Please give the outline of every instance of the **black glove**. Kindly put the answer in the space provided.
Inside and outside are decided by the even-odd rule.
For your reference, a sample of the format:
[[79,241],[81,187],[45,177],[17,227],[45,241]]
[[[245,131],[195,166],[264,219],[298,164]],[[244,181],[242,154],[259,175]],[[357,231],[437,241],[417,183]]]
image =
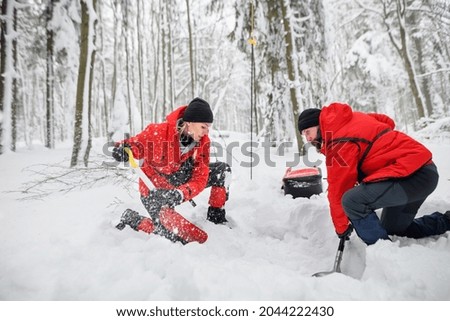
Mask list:
[[155,189],[150,192],[150,193],[149,197],[162,206],[168,206],[172,208],[182,203],[183,199],[183,197],[181,192],[182,191],[170,189],[172,190],[160,189]]
[[353,231],[353,227],[352,224],[349,224],[346,230],[342,233],[337,233],[337,234],[340,239],[345,238],[347,240],[349,240],[350,236]]
[[125,143],[114,147],[112,152],[112,156],[116,161],[121,162],[127,162],[129,161],[129,157],[127,153],[125,152],[124,148],[130,148],[130,145],[129,145]]

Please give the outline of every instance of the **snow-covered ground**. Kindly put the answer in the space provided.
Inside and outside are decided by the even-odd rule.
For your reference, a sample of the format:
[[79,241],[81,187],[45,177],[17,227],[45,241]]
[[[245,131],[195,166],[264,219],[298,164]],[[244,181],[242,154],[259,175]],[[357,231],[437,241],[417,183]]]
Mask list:
[[[21,147],[17,152],[0,155],[0,175],[2,182],[0,189],[0,300],[273,300],[450,300],[450,233],[419,240],[394,237],[393,242],[381,241],[367,248],[354,234],[345,249],[341,274],[336,273],[323,278],[312,278],[311,274],[332,269],[338,243],[329,215],[326,194],[306,199],[285,196],[280,188],[287,162],[294,160],[290,150],[284,156],[277,156],[275,148],[259,148],[255,150],[260,160],[252,172],[241,163],[248,161],[245,135],[232,133],[227,138],[219,138],[216,133],[213,138],[223,147],[228,146],[232,154],[223,153],[219,159],[230,161],[233,171],[230,199],[226,206],[232,227],[215,225],[205,220],[209,188],[196,198],[197,208],[184,203],[177,208],[179,212],[203,228],[209,235],[207,243],[175,244],[159,236],[135,232],[130,228],[120,231],[114,228],[123,210],[129,207],[144,213],[137,191],[137,184],[113,184],[114,171],[98,170],[90,176],[79,174],[80,184],[108,174],[112,180],[62,194],[56,191],[39,199],[19,200],[31,194],[16,193],[38,178],[30,169],[61,173],[61,165],[69,167],[70,145],[51,150],[36,146],[32,151]],[[449,140],[423,140],[432,151],[441,176],[437,189],[420,209],[419,215],[450,209],[450,164],[448,160],[450,147]],[[271,152],[267,155],[277,166],[270,166],[264,160],[264,150]],[[102,143],[98,141],[95,146],[97,154],[102,154]],[[60,164],[54,169],[35,164]],[[51,187],[65,188],[62,177],[61,182]],[[96,157],[100,161],[109,159],[105,156]],[[231,148],[236,141],[240,146]],[[129,176],[135,179],[130,170]]]

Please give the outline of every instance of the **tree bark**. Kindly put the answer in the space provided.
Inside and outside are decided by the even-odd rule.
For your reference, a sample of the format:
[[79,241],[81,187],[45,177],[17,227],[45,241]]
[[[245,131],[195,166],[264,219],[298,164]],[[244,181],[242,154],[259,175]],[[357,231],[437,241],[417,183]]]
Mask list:
[[194,68],[194,59],[193,42],[193,38],[191,22],[190,17],[190,11],[189,0],[186,0],[187,12],[188,31],[189,43],[189,58],[190,64],[191,84],[191,97],[194,98],[195,90]]
[[[169,90],[170,106],[170,110],[174,109],[175,99],[175,95],[174,72],[173,42],[172,25],[172,1],[166,0],[165,2],[166,8],[167,20],[168,42],[168,46],[167,50],[168,56],[169,81]],[[167,114],[167,110],[166,112],[165,114]]]
[[410,86],[417,109],[419,118],[425,117],[424,105],[421,92],[416,77],[412,60],[409,54],[409,50],[407,42],[406,25],[405,13],[406,9],[406,0],[397,0],[397,12],[399,23],[402,54],[406,70],[408,75]]
[[77,90],[76,99],[75,114],[74,137],[74,141],[70,166],[73,167],[78,164],[78,156],[81,148],[83,129],[83,114],[85,91],[86,74],[88,58],[89,40],[89,17],[87,4],[82,0],[81,3],[81,9],[82,19],[80,29],[81,29],[80,40],[80,60],[78,72]]
[[125,49],[126,59],[125,63],[126,67],[126,72],[127,94],[128,116],[129,126],[130,135],[133,136],[134,132],[134,125],[133,118],[134,120],[131,100],[132,92],[132,77],[130,69],[130,62],[131,58],[129,46],[128,41],[129,36],[128,19],[128,2],[124,0],[122,8],[124,11],[124,27]]
[[8,0],[3,0],[2,4],[1,45],[1,55],[0,94],[0,111],[1,115],[0,119],[0,155],[4,152],[6,148],[12,149],[12,123],[12,112],[14,101],[14,95],[13,84],[15,76],[14,48],[15,34],[14,18],[15,6],[14,1]]
[[144,116],[145,112],[144,103],[144,93],[143,86],[144,88],[143,64],[144,66],[143,59],[143,47],[142,43],[145,39],[142,34],[141,29],[141,20],[142,22],[141,13],[141,0],[137,0],[137,17],[136,22],[138,38],[138,64],[139,86],[139,100],[141,119],[141,126],[140,130],[142,131],[144,128],[144,121],[145,117]]
[[0,113],[2,116],[0,119],[0,154],[2,154],[4,149],[3,142],[3,138],[4,130],[3,132],[4,124],[4,119],[3,115],[5,108],[4,109],[5,87],[6,58],[7,54],[6,47],[7,49],[6,37],[7,23],[6,21],[8,5],[8,0],[2,0],[2,11],[1,15],[5,18],[0,19],[1,23],[1,35],[0,68]]
[[[17,134],[17,119],[19,106],[18,101],[18,86],[17,75],[15,75],[12,80],[12,90],[11,113],[11,150],[16,152]],[[17,63],[18,59],[17,54],[18,54],[17,49],[17,37],[14,37],[12,41],[13,59],[13,67],[16,72],[17,70]],[[13,13],[13,28],[16,32],[17,28],[17,8],[14,8]]]
[[282,12],[283,23],[284,31],[284,36],[286,47],[286,60],[289,83],[290,98],[292,105],[293,123],[295,130],[297,141],[297,146],[299,153],[303,153],[303,141],[301,137],[301,133],[297,129],[297,121],[299,114],[300,109],[299,106],[299,101],[297,96],[296,81],[298,81],[297,76],[296,68],[298,67],[295,61],[294,52],[295,46],[294,40],[294,36],[291,29],[290,22],[290,17],[287,15],[288,11],[285,0],[279,0]]
[[[84,163],[85,167],[88,167],[88,163],[89,159],[90,151],[92,147],[92,109],[93,96],[92,98],[93,88],[94,73],[95,57],[96,51],[94,46],[96,38],[96,33],[95,31],[97,20],[91,21],[89,25],[92,33],[92,43],[89,45],[93,47],[89,49],[91,54],[89,68],[89,75],[88,102],[88,140],[86,149],[84,157]],[[96,0],[92,0],[92,11],[96,6]],[[92,17],[89,17],[89,21],[93,19]]]
[[54,148],[54,138],[52,134],[53,130],[53,102],[54,76],[53,59],[54,37],[54,33],[50,25],[53,15],[53,1],[48,1],[46,9],[46,41],[47,39],[46,47],[47,51],[46,72],[46,126],[45,147],[50,148]]

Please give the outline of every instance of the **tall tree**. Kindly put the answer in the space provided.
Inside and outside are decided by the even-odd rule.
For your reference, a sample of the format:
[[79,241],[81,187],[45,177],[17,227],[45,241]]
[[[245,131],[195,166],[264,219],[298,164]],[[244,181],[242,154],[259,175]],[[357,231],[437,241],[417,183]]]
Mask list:
[[51,24],[53,16],[53,12],[54,0],[48,0],[45,13],[46,19],[46,46],[47,50],[46,73],[46,131],[45,146],[48,148],[54,148],[53,126],[54,100],[53,96],[54,94],[54,38],[54,32]]
[[144,77],[144,58],[143,49],[144,47],[142,43],[146,40],[142,32],[142,13],[143,5],[141,0],[137,0],[137,9],[136,26],[138,41],[137,40],[138,50],[137,48],[138,56],[138,65],[139,87],[139,100],[141,119],[140,127],[141,132],[144,128],[145,113],[144,94],[144,82],[145,84]]
[[2,2],[1,21],[0,19],[1,25],[1,38],[0,59],[0,63],[1,67],[0,68],[0,154],[2,154],[4,149],[3,142],[3,138],[4,132],[3,128],[5,123],[4,120],[4,112],[5,82],[6,63],[7,51],[6,49],[7,47],[6,37],[7,33],[7,18],[6,20],[8,9],[8,0],[3,0]]
[[90,49],[93,50],[93,46],[89,44],[91,40],[90,36],[94,33],[93,25],[91,22],[95,18],[90,16],[89,12],[94,12],[93,6],[91,0],[81,0],[81,15],[80,38],[80,61],[78,71],[77,91],[76,98],[75,114],[74,135],[74,141],[71,160],[71,167],[78,165],[78,156],[81,149],[84,129],[83,124],[83,118],[87,115],[84,110],[88,108],[89,88],[86,84],[89,84],[89,80],[90,72],[87,70],[90,65]]
[[[11,150],[16,152],[17,134],[17,120],[19,111],[18,86],[18,79],[16,71],[17,71],[18,52],[17,45],[17,37],[14,37],[12,45],[13,47],[13,69],[15,74],[12,81],[12,90],[11,113]],[[17,32],[17,9],[18,8],[14,7],[13,16],[13,29]]]
[[6,148],[11,149],[12,135],[11,117],[12,117],[12,107],[14,100],[14,92],[13,88],[15,75],[14,64],[14,46],[13,42],[16,37],[14,27],[15,5],[16,5],[14,0],[3,0],[2,5],[2,17],[1,40],[1,45],[0,96],[0,154],[2,154]]
[[414,63],[411,56],[408,36],[406,19],[407,5],[406,0],[396,0],[396,13],[398,21],[400,37],[400,41],[401,45],[397,44],[393,37],[391,31],[389,34],[391,41],[394,46],[399,53],[404,63],[406,71],[408,75],[409,83],[416,105],[417,110],[419,118],[425,117],[425,110],[422,92],[421,91],[416,74]]
[[391,43],[402,60],[406,72],[408,77],[408,82],[417,110],[418,117],[421,118],[425,116],[425,111],[422,93],[419,86],[414,64],[411,53],[410,54],[411,48],[409,44],[409,37],[407,29],[407,5],[406,0],[381,0],[381,11],[362,3],[358,0],[356,0],[360,7],[381,17],[383,24],[384,24]]
[[189,49],[189,59],[190,65],[191,85],[191,97],[194,97],[195,93],[195,88],[194,67],[194,61],[193,40],[193,36],[190,12],[189,0],[186,0],[187,16],[188,33]]
[[[284,33],[284,39],[286,46],[285,57],[289,82],[288,87],[289,87],[290,99],[292,107],[293,119],[293,127],[297,128],[297,120],[300,113],[300,103],[299,98],[300,94],[297,85],[300,81],[299,76],[299,67],[297,61],[295,43],[293,31],[291,24],[291,19],[292,15],[287,5],[287,0],[279,0],[282,14]],[[297,141],[298,152],[302,152],[303,148],[303,141],[299,132],[295,130]]]
[[[83,160],[86,167],[88,166],[89,157],[92,146],[92,142],[93,136],[92,132],[93,124],[92,118],[93,112],[93,101],[94,75],[95,56],[96,52],[95,46],[94,46],[96,38],[96,26],[98,19],[90,17],[89,22],[89,28],[92,40],[89,43],[89,47],[88,54],[90,54],[89,67],[89,76],[88,95],[88,99],[87,103],[88,107],[88,139],[85,154]],[[96,4],[97,0],[92,0],[92,6],[90,12],[95,12],[93,11],[97,6]]]
[[128,119],[129,125],[129,132],[132,136],[134,133],[134,119],[132,99],[133,93],[132,89],[134,85],[133,82],[131,62],[132,59],[131,46],[133,42],[128,40],[130,40],[129,13],[130,3],[125,0],[122,2],[123,18],[123,23],[125,43],[125,54],[126,58],[125,60],[126,74],[127,96]]

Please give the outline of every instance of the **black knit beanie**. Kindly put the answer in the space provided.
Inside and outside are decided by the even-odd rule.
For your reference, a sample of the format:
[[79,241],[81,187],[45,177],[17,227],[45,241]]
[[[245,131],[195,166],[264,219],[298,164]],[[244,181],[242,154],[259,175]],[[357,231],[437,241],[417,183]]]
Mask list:
[[197,97],[190,102],[187,108],[184,113],[183,117],[183,121],[188,122],[213,123],[213,114],[209,104],[203,99]]
[[298,121],[298,128],[300,132],[300,133],[305,129],[319,125],[319,118],[321,111],[320,109],[314,108],[304,110],[299,116]]

